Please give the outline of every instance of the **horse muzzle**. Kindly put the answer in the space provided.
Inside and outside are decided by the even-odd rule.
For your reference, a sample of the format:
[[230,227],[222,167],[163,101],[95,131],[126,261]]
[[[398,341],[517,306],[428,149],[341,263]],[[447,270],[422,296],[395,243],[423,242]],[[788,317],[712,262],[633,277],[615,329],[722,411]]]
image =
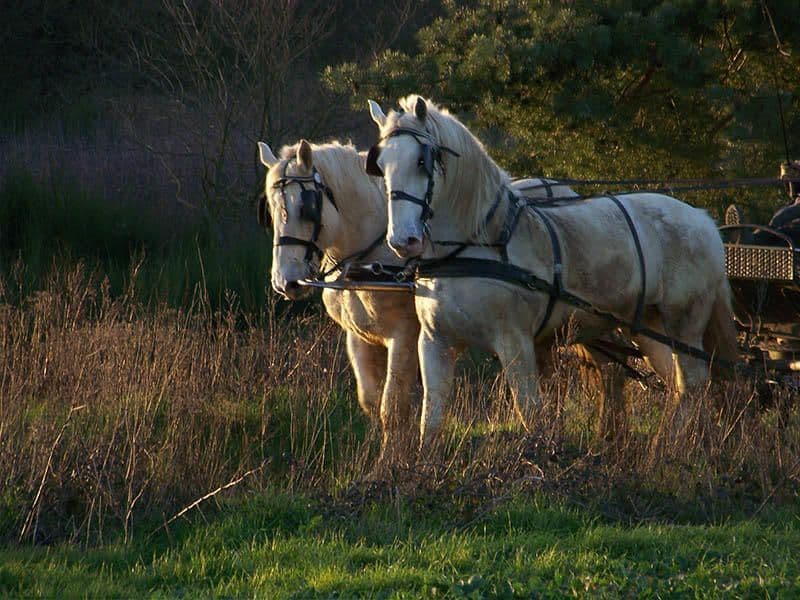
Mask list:
[[424,240],[415,236],[404,236],[399,238],[392,237],[387,243],[399,258],[408,258],[420,256],[424,249]]
[[277,292],[289,300],[299,300],[308,296],[312,290],[312,287],[300,285],[298,281],[286,281],[285,284],[280,286],[276,285],[274,287]]

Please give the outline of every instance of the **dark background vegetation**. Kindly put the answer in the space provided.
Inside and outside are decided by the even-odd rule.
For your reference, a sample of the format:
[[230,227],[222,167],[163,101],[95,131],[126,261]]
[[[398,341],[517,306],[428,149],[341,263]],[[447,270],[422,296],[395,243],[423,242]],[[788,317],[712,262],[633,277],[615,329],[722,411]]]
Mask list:
[[[264,178],[254,142],[266,140],[274,150],[299,138],[352,140],[364,148],[375,138],[364,100],[373,97],[389,109],[399,95],[419,91],[458,113],[486,142],[493,155],[515,175],[668,179],[694,177],[776,176],[786,151],[777,104],[783,104],[790,154],[799,159],[800,7],[795,0],[498,2],[274,0],[151,2],[35,0],[4,2],[0,33],[0,539],[47,543],[65,538],[90,544],[149,533],[204,494],[234,481],[291,494],[301,489],[328,500],[367,472],[377,443],[356,407],[339,334],[313,303],[292,312],[269,291],[270,239],[256,227],[253,207]],[[592,404],[567,373],[551,397],[576,399],[535,443],[503,434],[509,416],[490,400],[504,395],[489,366],[460,378],[456,406],[462,423],[494,423],[491,433],[448,431],[446,468],[421,474],[408,488],[425,497],[411,508],[435,503],[460,526],[472,522],[521,487],[527,493],[550,492],[601,505],[598,514],[631,521],[662,518],[706,522],[734,514],[757,514],[768,502],[794,497],[800,462],[797,411],[784,396],[765,412],[754,412],[752,389],[746,381],[718,402],[706,396],[670,456],[646,461],[648,436],[658,422],[659,389],[631,399],[632,431],[617,455],[601,458],[588,452]],[[719,216],[726,203],[737,200],[765,219],[784,199],[781,188],[717,192],[686,198]],[[370,499],[386,500],[386,490],[367,487],[342,496],[332,509],[353,517]]]
[[[420,91],[456,112],[486,140],[493,155],[516,175],[542,174],[578,178],[654,178],[773,176],[787,153],[800,152],[796,133],[800,128],[800,60],[795,47],[800,5],[790,0],[663,1],[619,0],[558,2],[411,0],[376,2],[253,0],[229,2],[163,0],[132,5],[121,1],[72,3],[64,0],[5,2],[0,33],[0,173],[4,210],[15,215],[2,221],[3,269],[21,253],[28,263],[47,266],[56,245],[83,258],[92,253],[110,268],[127,267],[131,247],[152,257],[183,254],[181,265],[198,271],[200,254],[217,252],[205,274],[250,256],[250,269],[265,267],[266,250],[249,215],[263,177],[254,142],[265,139],[274,149],[303,137],[317,141],[335,137],[367,146],[375,135],[364,104],[371,97],[390,107],[399,95]],[[763,219],[784,199],[774,190],[716,192],[687,198],[717,214],[728,201],[744,201]],[[256,303],[264,302],[263,289],[245,290],[228,275],[228,283]],[[784,108],[787,142],[783,136],[779,104]],[[171,295],[185,297],[173,277]],[[36,194],[25,194],[19,186],[34,186]],[[84,218],[90,204],[96,215]]]
[[133,254],[144,254],[146,276],[138,282],[174,304],[188,300],[203,270],[212,302],[217,305],[226,288],[233,289],[252,311],[264,304],[270,253],[268,241],[256,228],[252,207],[263,183],[263,168],[257,160],[255,141],[265,140],[276,149],[301,137],[318,140],[335,137],[365,141],[370,133],[368,117],[348,111],[346,99],[322,85],[319,76],[326,65],[375,55],[389,47],[412,48],[415,30],[434,7],[423,2],[291,2],[251,0],[231,3],[166,1],[135,4],[114,1],[81,3],[42,1],[5,3],[0,37],[0,191],[4,218],[0,224],[1,270],[22,257],[31,289],[39,287],[55,255],[99,260],[110,275],[114,290],[119,290]]

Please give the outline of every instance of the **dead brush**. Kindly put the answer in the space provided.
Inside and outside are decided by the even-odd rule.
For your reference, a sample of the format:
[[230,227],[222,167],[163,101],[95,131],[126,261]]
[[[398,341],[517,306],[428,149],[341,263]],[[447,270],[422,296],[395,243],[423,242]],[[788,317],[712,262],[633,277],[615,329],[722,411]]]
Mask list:
[[[791,391],[776,391],[770,406],[760,405],[750,380],[716,383],[692,399],[679,426],[670,428],[670,439],[653,450],[653,440],[664,419],[665,389],[631,382],[626,387],[625,434],[613,442],[595,438],[596,388],[579,376],[582,362],[568,351],[556,354],[552,376],[542,381],[542,397],[532,433],[523,432],[493,358],[479,357],[460,369],[446,429],[426,456],[411,455],[382,480],[368,479],[379,449],[379,437],[357,406],[339,328],[313,310],[291,315],[273,301],[258,315],[243,314],[232,295],[223,310],[213,310],[200,286],[190,306],[178,310],[139,301],[133,284],[120,297],[113,297],[101,274],[79,265],[54,271],[45,289],[19,303],[0,296],[0,536],[6,540],[43,543],[66,539],[92,545],[122,535],[123,540],[169,527],[175,519],[201,513],[224,494],[277,490],[313,495],[331,513],[353,515],[376,503],[446,511],[455,526],[470,526],[507,502],[545,494],[589,508],[608,518],[639,522],[653,520],[714,520],[733,513],[753,515],[768,505],[796,497],[800,475],[800,413]],[[17,284],[11,278],[0,285],[9,295]]]
[[313,314],[297,317],[284,315],[273,305],[266,307],[263,315],[247,317],[237,311],[233,298],[228,309],[212,312],[199,289],[193,306],[179,310],[140,304],[132,291],[113,299],[100,275],[80,265],[53,273],[46,288],[19,305],[1,304],[0,317],[0,533],[4,539],[44,542],[67,538],[88,543],[101,542],[121,529],[127,540],[146,522],[164,522],[186,505],[249,471],[269,465],[243,483],[249,487],[288,486],[310,481],[330,485],[338,478],[355,478],[370,449],[362,450],[365,422],[348,395],[349,376],[338,329]]
[[[616,441],[596,438],[597,391],[592,382],[578,376],[583,363],[569,351],[557,351],[553,375],[542,381],[542,397],[533,432],[526,433],[519,423],[503,379],[490,361],[460,372],[445,431],[428,453],[397,467],[385,481],[356,482],[344,491],[328,510],[354,516],[377,503],[405,502],[409,506],[438,507],[458,527],[470,526],[505,503],[544,494],[581,506],[609,519],[630,522],[669,521],[710,522],[732,515],[753,516],[770,503],[794,499],[800,489],[800,413],[790,391],[776,391],[769,407],[760,405],[753,381],[743,380],[713,383],[691,399],[682,422],[673,428],[664,386],[652,380],[643,385],[631,380],[626,386],[626,420],[629,428]],[[672,431],[667,442],[653,446],[658,431]]]

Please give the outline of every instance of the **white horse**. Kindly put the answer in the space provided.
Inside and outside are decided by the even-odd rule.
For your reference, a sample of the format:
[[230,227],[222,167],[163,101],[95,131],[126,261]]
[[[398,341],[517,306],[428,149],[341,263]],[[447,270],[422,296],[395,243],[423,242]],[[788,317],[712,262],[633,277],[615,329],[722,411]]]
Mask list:
[[[623,194],[617,198],[601,197],[536,212],[523,208],[513,211],[514,198],[502,196],[501,207],[493,211],[500,190],[509,184],[509,176],[492,161],[481,144],[456,118],[415,94],[400,100],[401,111],[385,114],[376,103],[370,102],[371,116],[380,129],[380,143],[370,153],[371,172],[383,174],[389,198],[388,244],[402,257],[442,255],[442,249],[430,240],[462,240],[483,243],[504,238],[510,213],[519,218],[504,248],[509,262],[547,282],[555,282],[556,270],[563,289],[617,318],[649,328],[726,360],[736,360],[736,343],[725,264],[724,249],[713,220],[705,212],[670,197],[653,193]],[[541,344],[571,317],[578,323],[578,341],[589,340],[618,325],[560,300],[551,303],[549,293],[527,289],[510,282],[477,277],[438,277],[434,275],[418,279],[415,303],[421,330],[418,347],[424,389],[422,427],[423,444],[431,440],[440,427],[451,386],[455,357],[464,346],[478,346],[496,354],[504,367],[520,415],[528,427],[538,396],[534,341]],[[657,373],[674,388],[678,409],[682,395],[708,379],[708,362],[673,349],[633,330],[628,332]],[[498,248],[472,245],[460,256],[500,260]],[[557,251],[561,253],[560,268],[555,268]]]
[[[274,290],[293,301],[305,297],[313,288],[301,286],[298,282],[330,269],[341,260],[360,253],[377,241],[360,259],[392,265],[401,264],[383,240],[387,222],[387,210],[381,182],[364,175],[362,157],[353,146],[336,143],[313,147],[303,139],[298,145],[283,148],[280,161],[264,142],[258,144],[261,161],[268,169],[265,184],[266,207],[273,223],[274,239],[271,279]],[[418,359],[414,349],[419,331],[411,293],[324,289],[322,297],[328,315],[345,330],[348,356],[356,378],[358,401],[364,412],[373,420],[379,421],[383,430],[382,455],[403,453],[402,443],[409,437],[404,430],[413,431],[413,405],[418,376]]]
[[[388,266],[403,265],[384,241],[388,219],[386,199],[381,181],[364,173],[364,156],[351,146],[334,143],[315,145],[302,141],[295,145],[284,147],[278,160],[265,142],[258,143],[261,161],[268,169],[259,221],[272,221],[274,238],[271,280],[274,290],[289,299],[304,298],[313,288],[299,285],[299,281],[326,271],[341,260],[378,244],[358,258],[362,262],[379,262]],[[322,295],[327,313],[346,331],[348,356],[355,375],[360,406],[371,419],[380,421],[383,431],[383,457],[390,461],[401,458],[414,438],[412,418],[418,377],[417,344],[419,328],[412,294],[399,292],[340,290],[325,289]],[[525,179],[512,184],[528,197],[574,196],[572,189],[551,180]],[[616,384],[600,390],[600,400],[617,407],[622,389]],[[585,374],[595,379],[604,360],[590,364]],[[545,363],[550,357],[550,351],[541,351],[539,356]],[[585,359],[591,358],[579,348],[575,351]],[[340,272],[332,272],[329,278],[337,277]]]

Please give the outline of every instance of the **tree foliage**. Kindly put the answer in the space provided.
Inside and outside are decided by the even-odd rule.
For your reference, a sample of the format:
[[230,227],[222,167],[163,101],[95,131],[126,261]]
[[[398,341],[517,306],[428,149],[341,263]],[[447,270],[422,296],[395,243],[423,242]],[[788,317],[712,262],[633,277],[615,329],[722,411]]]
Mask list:
[[[574,0],[559,2],[544,0],[475,0],[471,2],[447,1],[445,14],[419,31],[417,52],[385,51],[365,66],[349,63],[326,69],[325,80],[332,88],[353,93],[353,102],[363,109],[365,98],[393,101],[400,95],[419,91],[455,111],[476,127],[503,164],[517,173],[540,172],[564,176],[605,176],[682,177],[721,174],[776,175],[778,161],[785,156],[778,109],[778,94],[786,112],[788,132],[800,130],[800,48],[797,44],[800,6],[795,0]],[[800,153],[800,140],[793,139],[795,153]]]

